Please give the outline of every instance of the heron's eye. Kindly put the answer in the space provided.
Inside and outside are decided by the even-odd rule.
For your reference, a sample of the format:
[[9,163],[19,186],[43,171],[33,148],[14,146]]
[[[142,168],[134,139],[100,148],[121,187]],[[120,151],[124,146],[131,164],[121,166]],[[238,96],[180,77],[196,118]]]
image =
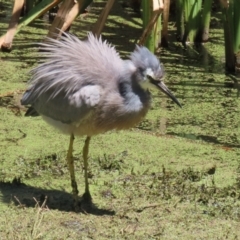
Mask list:
[[147,79],[151,82],[152,78],[151,76],[147,75]]
[[153,76],[147,75],[148,80],[152,83],[154,83],[158,81],[156,80],[152,77]]

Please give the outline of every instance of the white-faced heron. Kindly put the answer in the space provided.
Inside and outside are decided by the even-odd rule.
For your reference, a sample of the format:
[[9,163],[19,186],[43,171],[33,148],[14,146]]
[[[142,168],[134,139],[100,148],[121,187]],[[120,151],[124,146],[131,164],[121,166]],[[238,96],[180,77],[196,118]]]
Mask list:
[[61,131],[70,135],[70,142],[67,157],[71,180],[72,189],[76,208],[78,205],[78,190],[75,178],[73,158],[72,154],[74,137],[76,135],[87,135],[83,149],[85,184],[85,192],[82,197],[86,200],[91,201],[88,180],[88,153],[90,138],[94,135],[115,129],[119,130],[131,128],[140,122],[150,108],[150,96],[149,87],[155,87],[161,90],[176,103],[181,106],[179,102],[162,81],[163,74],[163,70],[157,57],[150,52],[146,47],[136,46],[136,48],[131,54],[128,61],[121,59],[115,48],[100,38],[96,38],[93,34],[89,33],[87,41],[81,41],[75,36],[65,33],[60,40],[48,39],[48,42],[41,44],[44,62],[39,65],[31,71],[32,76],[28,88],[24,94],[21,101],[22,105],[31,105],[25,116],[34,116],[41,115],[46,122],[61,130]]

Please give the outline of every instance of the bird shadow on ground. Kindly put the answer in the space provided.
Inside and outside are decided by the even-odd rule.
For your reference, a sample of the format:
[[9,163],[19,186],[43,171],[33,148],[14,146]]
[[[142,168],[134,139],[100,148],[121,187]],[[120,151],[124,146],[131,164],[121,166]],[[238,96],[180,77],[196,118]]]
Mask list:
[[[36,207],[36,205],[41,206],[43,203],[50,209],[68,212],[74,211],[72,194],[63,191],[57,190],[48,190],[40,188],[27,185],[23,183],[18,179],[15,179],[11,182],[0,182],[0,200],[7,204],[13,204],[20,207]],[[80,208],[79,212],[87,213],[98,216],[109,215],[115,215],[115,211],[108,209],[103,209],[99,208],[93,203],[91,203],[91,207],[84,208],[84,201],[83,204],[80,200],[79,208]]]

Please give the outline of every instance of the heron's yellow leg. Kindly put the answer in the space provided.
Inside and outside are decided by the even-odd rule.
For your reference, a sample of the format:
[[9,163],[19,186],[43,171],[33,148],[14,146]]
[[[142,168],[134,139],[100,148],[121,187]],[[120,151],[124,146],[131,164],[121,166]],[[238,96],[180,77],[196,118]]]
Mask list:
[[72,155],[73,149],[74,135],[72,134],[71,133],[70,140],[67,156],[67,161],[69,169],[70,174],[71,182],[72,189],[75,207],[77,206],[78,202],[78,189],[75,177],[74,167],[73,154]]
[[85,186],[85,192],[83,196],[86,200],[91,200],[91,197],[89,189],[88,176],[88,159],[89,145],[91,137],[87,136],[83,149],[83,153],[84,167]]

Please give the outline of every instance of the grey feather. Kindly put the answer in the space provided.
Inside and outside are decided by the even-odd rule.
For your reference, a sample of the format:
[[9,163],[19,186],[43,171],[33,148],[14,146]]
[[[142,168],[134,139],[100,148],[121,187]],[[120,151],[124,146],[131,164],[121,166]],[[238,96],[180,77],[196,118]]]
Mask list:
[[[142,46],[143,47],[137,46],[136,47],[136,48],[132,53],[130,56],[131,61],[132,61],[135,66],[138,66],[140,72],[144,72],[147,68],[151,68],[154,72],[157,79],[161,78],[164,75],[163,66],[161,66],[158,58],[149,51],[146,47]],[[144,73],[141,74],[144,75]]]

